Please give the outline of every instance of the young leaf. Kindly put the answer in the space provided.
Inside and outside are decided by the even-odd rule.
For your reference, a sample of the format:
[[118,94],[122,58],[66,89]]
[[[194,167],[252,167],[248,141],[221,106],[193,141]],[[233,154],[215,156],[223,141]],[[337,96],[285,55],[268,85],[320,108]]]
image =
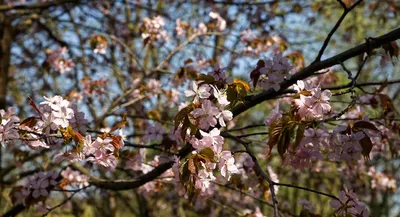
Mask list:
[[215,162],[214,157],[215,155],[212,149],[210,148],[204,148],[204,149],[200,151],[200,155],[204,156],[206,159],[207,160],[213,162]]
[[295,141],[294,145],[293,150],[296,150],[301,141],[304,137],[304,133],[306,126],[307,125],[301,124],[297,127]]
[[269,127],[269,134],[268,132],[269,138],[268,145],[270,148],[271,151],[274,145],[275,146],[278,142],[283,129],[282,120],[282,118],[279,119],[277,119],[272,122]]
[[284,128],[282,133],[279,139],[278,146],[278,152],[283,159],[284,152],[285,153],[289,146],[290,140],[290,130],[286,128]]

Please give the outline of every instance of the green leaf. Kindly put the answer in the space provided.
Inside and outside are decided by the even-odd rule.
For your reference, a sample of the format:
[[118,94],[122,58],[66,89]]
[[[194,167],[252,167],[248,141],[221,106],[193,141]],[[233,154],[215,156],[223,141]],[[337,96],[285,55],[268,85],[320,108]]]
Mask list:
[[307,125],[301,124],[297,127],[295,140],[294,144],[294,148],[292,149],[296,150],[301,141],[304,137],[304,133],[306,126]]
[[201,150],[199,154],[205,157],[207,161],[208,160],[212,162],[217,162],[214,160],[215,154],[211,148],[203,148],[205,149]]
[[238,95],[236,91],[235,90],[234,85],[229,85],[227,89],[227,100],[233,104],[238,100]]
[[182,183],[184,183],[188,182],[190,177],[190,173],[188,167],[188,161],[185,161],[182,166],[181,172],[180,175],[180,179]]

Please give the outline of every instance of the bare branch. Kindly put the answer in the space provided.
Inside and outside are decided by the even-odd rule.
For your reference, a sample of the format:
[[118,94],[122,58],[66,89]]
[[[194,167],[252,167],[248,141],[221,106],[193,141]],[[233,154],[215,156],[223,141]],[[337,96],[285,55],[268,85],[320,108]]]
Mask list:
[[2,12],[12,10],[28,10],[41,9],[41,10],[56,6],[62,5],[70,3],[78,3],[81,1],[79,0],[57,0],[55,1],[48,1],[40,3],[35,4],[31,4],[27,5],[26,4],[22,5],[0,5],[0,12]]
[[364,0],[359,0],[355,3],[349,8],[347,8],[345,4],[340,0],[337,1],[342,5],[343,9],[344,7],[344,11],[343,13],[335,25],[332,29],[328,34],[328,35],[324,41],[324,42],[314,62],[318,62],[321,60],[321,56],[322,56],[325,50],[328,45],[331,38],[336,31],[339,27],[344,19],[348,13],[352,10],[359,4]]

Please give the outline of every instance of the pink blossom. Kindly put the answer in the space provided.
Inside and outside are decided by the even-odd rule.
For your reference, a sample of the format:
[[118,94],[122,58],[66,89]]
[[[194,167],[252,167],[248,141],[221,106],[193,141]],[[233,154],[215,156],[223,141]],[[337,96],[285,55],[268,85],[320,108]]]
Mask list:
[[19,135],[17,129],[16,129],[19,125],[20,119],[16,116],[16,112],[15,108],[10,107],[7,111],[7,112],[3,110],[0,110],[1,123],[0,124],[0,142],[2,145],[10,143],[10,142],[19,138]]
[[209,100],[204,100],[201,104],[201,108],[197,108],[190,113],[194,116],[193,117],[199,120],[199,127],[204,130],[207,130],[210,126],[214,127],[217,123],[217,120],[215,116],[219,115],[219,110],[214,104],[214,103]]
[[48,97],[50,98],[44,97],[46,101],[40,103],[42,107],[48,106],[51,108],[50,109],[41,107],[44,111],[48,111],[50,110],[51,114],[48,115],[48,117],[54,117],[50,121],[59,127],[65,128],[69,126],[69,120],[73,118],[74,116],[74,111],[70,106],[70,102],[64,99],[60,96],[56,96],[52,97]]
[[232,82],[232,78],[226,76],[226,74],[225,69],[221,68],[220,67],[218,63],[217,62],[214,66],[213,71],[209,72],[208,74],[214,77],[215,80],[218,81],[225,83],[230,83]]
[[160,123],[157,122],[153,125],[149,125],[147,126],[144,138],[145,141],[161,141],[166,130],[162,126]]
[[206,164],[202,162],[200,162],[203,169],[199,170],[199,171],[196,178],[197,178],[195,182],[195,188],[199,189],[202,192],[204,192],[210,187],[211,183],[211,182],[216,180],[215,176],[213,174],[213,170],[214,170],[216,165],[213,163],[208,163]]
[[212,85],[211,86],[213,89],[213,94],[214,96],[217,100],[220,105],[220,106],[224,107],[230,104],[230,103],[227,99],[227,94],[218,90],[218,88]]
[[91,162],[96,163],[102,166],[107,167],[115,168],[116,166],[116,159],[114,155],[114,147],[111,143],[113,139],[107,138],[103,139],[99,137],[97,137],[95,141],[87,147],[85,149],[89,151],[85,154],[90,154],[87,160]]
[[61,176],[65,179],[69,181],[70,185],[75,186],[79,187],[77,188],[82,188],[89,185],[88,180],[89,182],[89,177],[83,174],[82,174],[78,171],[74,171],[69,167],[66,168],[66,169],[61,172]]
[[311,90],[311,96],[300,95],[300,99],[296,99],[295,102],[299,109],[298,114],[302,117],[320,118],[325,114],[327,114],[331,112],[331,107],[328,101],[331,97],[332,95],[330,91],[329,90],[325,90],[321,92],[321,89],[318,87]]
[[210,97],[211,95],[210,90],[211,92],[211,88],[208,84],[204,84],[199,87],[196,81],[193,81],[192,84],[192,90],[185,90],[184,92],[186,97],[194,97],[194,98],[193,102],[195,103],[199,101],[199,99],[206,99]]
[[59,175],[57,173],[49,172],[41,172],[33,175],[29,177],[28,178],[29,183],[28,184],[29,187],[33,197],[35,198],[39,198],[40,196],[44,196],[44,197],[48,196],[49,192],[49,188],[56,185],[57,183],[56,179]]
[[334,153],[329,154],[329,159],[334,160],[338,160],[340,159],[349,162],[355,160],[357,160],[361,158],[361,154],[362,148],[359,142],[365,135],[364,132],[358,132],[354,133],[352,132],[349,134],[338,134],[338,139],[335,144],[334,142],[333,145]]
[[157,16],[151,19],[147,18],[143,18],[143,22],[144,32],[142,32],[142,38],[146,41],[151,42],[149,41],[154,41],[163,40],[168,41],[168,33],[162,28],[166,25],[164,20],[161,16]]
[[220,127],[224,127],[226,126],[225,121],[231,121],[233,118],[233,113],[231,111],[227,110],[223,110],[225,108],[222,108],[222,110],[216,117],[217,118],[219,123],[222,126]]
[[357,196],[353,191],[345,189],[344,191],[340,191],[339,194],[339,200],[333,199],[335,200],[331,200],[330,205],[333,208],[337,210],[337,214],[341,217],[354,216],[369,217],[369,212],[366,207],[364,203],[359,201]]
[[184,36],[185,34],[184,28],[180,19],[177,19],[176,21],[176,25],[175,30],[177,35],[180,36]]
[[236,174],[240,172],[235,164],[235,160],[232,155],[231,152],[232,151],[223,151],[218,155],[220,155],[220,159],[219,162],[218,167],[221,173],[221,175],[229,181],[231,176],[231,174]]

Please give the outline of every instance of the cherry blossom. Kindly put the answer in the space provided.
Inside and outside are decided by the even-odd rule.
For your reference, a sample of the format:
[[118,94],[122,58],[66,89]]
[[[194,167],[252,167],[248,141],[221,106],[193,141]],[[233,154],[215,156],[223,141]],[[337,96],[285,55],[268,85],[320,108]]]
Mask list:
[[193,81],[192,84],[192,90],[185,90],[184,92],[186,97],[194,97],[194,98],[193,102],[195,103],[199,101],[199,99],[208,99],[211,95],[210,90],[211,92],[211,88],[208,84],[204,84],[199,87],[197,83],[198,82]]
[[334,152],[328,155],[331,160],[343,160],[349,162],[355,160],[357,160],[361,158],[361,154],[362,148],[359,142],[365,135],[364,132],[358,132],[354,133],[352,132],[349,134],[339,134],[338,137],[337,141],[334,143],[330,143],[334,145],[333,146]]
[[40,197],[46,197],[50,194],[49,190],[53,188],[57,185],[57,181],[56,180],[58,176],[58,174],[50,171],[46,172],[40,172],[30,176],[27,179],[27,184],[14,193],[14,197],[17,199],[16,203],[20,203],[25,204],[26,199],[30,196],[31,196],[36,199]]
[[201,108],[197,108],[191,112],[194,118],[199,119],[199,127],[204,130],[208,130],[210,126],[214,127],[217,123],[217,121],[216,116],[219,115],[220,111],[219,110],[212,101],[208,100],[204,100],[201,104]]
[[213,76],[216,81],[219,81],[223,83],[230,83],[232,82],[232,78],[226,76],[226,74],[225,69],[221,68],[220,68],[219,64],[216,63],[214,66],[213,71],[212,71],[208,73],[209,75]]
[[75,186],[79,188],[81,188],[85,187],[89,185],[89,177],[83,174],[82,174],[78,171],[74,171],[69,167],[66,168],[66,169],[61,172],[61,176],[65,179],[68,180],[69,185]]
[[195,188],[199,189],[202,192],[206,192],[206,190],[210,187],[211,183],[211,182],[216,180],[216,178],[213,174],[213,170],[215,169],[216,165],[213,163],[208,163],[206,164],[202,162],[200,162],[201,165],[203,169],[200,170],[197,175],[195,183]]
[[113,145],[112,144],[111,145],[112,139],[108,138],[103,139],[99,137],[97,137],[95,141],[91,144],[87,144],[86,150],[87,150],[86,154],[90,156],[87,159],[88,161],[101,165],[101,166],[115,168],[116,164],[116,159],[114,155],[114,151],[115,149]]
[[235,160],[232,155],[231,152],[232,151],[223,151],[218,155],[220,155],[220,159],[219,162],[218,167],[221,173],[221,175],[229,181],[231,177],[231,174],[236,174],[240,172],[235,164]]
[[144,138],[145,141],[161,141],[163,138],[164,133],[166,132],[165,128],[163,128],[161,124],[157,122],[153,125],[148,125],[146,129],[146,132]]
[[16,116],[16,112],[15,108],[9,107],[11,108],[8,108],[7,112],[3,110],[0,110],[1,123],[0,124],[0,142],[4,147],[4,145],[9,143],[14,140],[19,138],[19,134],[16,128],[17,126],[18,128],[20,119]]
[[68,51],[69,50],[65,47],[61,47],[63,48],[59,48],[53,51],[49,51],[49,53],[46,61],[53,67],[55,71],[59,72],[62,74],[65,72],[71,71],[74,66],[75,66],[74,62],[70,59],[66,59],[61,56],[64,56]]
[[354,216],[369,217],[369,212],[366,207],[364,203],[359,201],[357,196],[353,191],[345,189],[344,191],[340,191],[339,194],[339,200],[333,199],[335,200],[331,200],[330,205],[333,208],[337,210],[337,214],[341,217]]
[[263,63],[266,65],[258,70],[261,74],[258,84],[265,89],[273,88],[275,91],[279,91],[280,87],[280,83],[282,83],[289,74],[287,73],[292,69],[292,65],[288,62],[288,59],[279,54],[280,55],[275,55],[272,60],[267,60]]
[[143,21],[143,25],[142,25],[144,30],[141,35],[144,40],[147,41],[152,41],[163,40],[168,41],[168,33],[162,28],[165,26],[165,22],[163,18],[160,16],[156,16],[151,19],[149,18],[144,18]]
[[317,118],[321,118],[325,114],[327,114],[331,112],[331,107],[329,103],[330,102],[328,102],[332,95],[330,91],[329,90],[325,90],[321,92],[321,88],[318,87],[311,90],[311,96],[306,96],[302,94],[300,94],[300,99],[296,99],[295,102],[299,109],[298,114],[302,117]]

